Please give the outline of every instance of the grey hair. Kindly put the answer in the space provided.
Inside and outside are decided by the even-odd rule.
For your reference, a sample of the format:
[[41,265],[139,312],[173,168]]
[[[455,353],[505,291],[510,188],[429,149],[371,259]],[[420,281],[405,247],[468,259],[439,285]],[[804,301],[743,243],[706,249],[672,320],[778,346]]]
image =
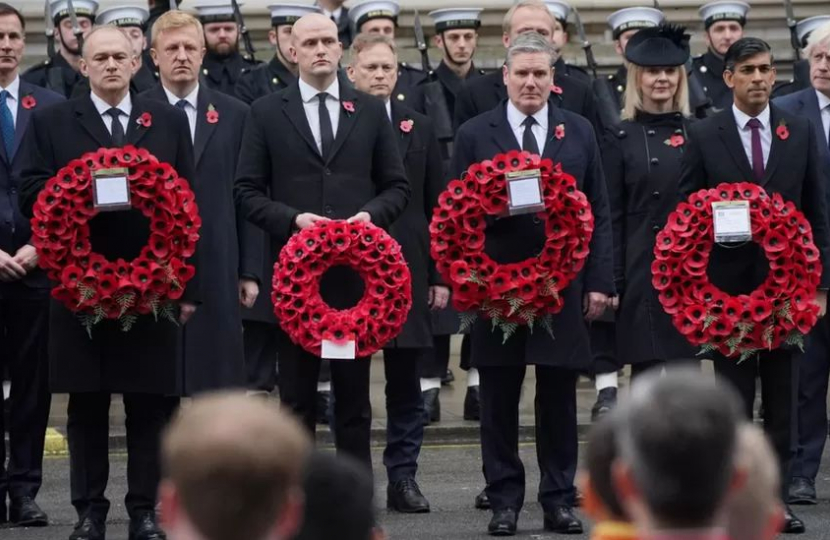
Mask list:
[[550,67],[558,60],[558,55],[550,42],[544,37],[536,32],[527,32],[519,35],[511,44],[507,51],[505,64],[510,68],[514,57],[520,54],[535,54],[539,53],[546,54],[550,57]]
[[808,38],[806,48],[805,46],[804,53],[806,58],[811,58],[813,50],[816,46],[825,46],[830,47],[830,22],[829,22],[817,28],[811,32]]

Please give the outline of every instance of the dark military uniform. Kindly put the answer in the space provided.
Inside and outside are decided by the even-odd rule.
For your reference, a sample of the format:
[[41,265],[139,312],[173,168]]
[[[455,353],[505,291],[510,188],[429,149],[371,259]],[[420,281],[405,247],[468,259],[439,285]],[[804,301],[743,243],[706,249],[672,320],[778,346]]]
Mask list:
[[75,71],[61,54],[57,54],[53,57],[48,59],[26,71],[22,76],[23,80],[44,88],[51,90],[62,95],[67,98],[72,97],[75,85],[85,79],[79,72]]
[[405,61],[399,64],[397,83],[392,94],[392,98],[398,102],[404,104],[411,106],[414,100],[414,93],[417,86],[427,81],[427,75],[422,70],[409,66]]
[[725,68],[723,60],[709,50],[704,54],[693,59],[693,65],[694,71],[700,79],[704,91],[711,101],[713,106],[718,109],[722,109],[727,108],[732,105],[733,100],[731,91],[723,80],[723,73]]
[[556,76],[562,76],[574,78],[586,85],[590,86],[593,80],[589,73],[584,69],[575,65],[567,63],[560,57],[554,65]]
[[801,60],[795,63],[794,70],[793,79],[789,81],[777,83],[773,89],[772,96],[774,98],[794,93],[807,88],[811,87],[809,71],[809,61],[805,60]]
[[297,78],[276,56],[266,64],[260,64],[254,67],[244,69],[240,75],[235,88],[236,97],[249,104],[253,103],[258,98],[278,91],[292,84]]
[[221,58],[209,53],[205,56],[202,66],[203,81],[208,87],[221,92],[227,95],[235,96],[235,92],[234,88],[243,70],[258,65],[258,63],[247,55],[244,55],[237,52],[227,57]]
[[616,71],[616,72],[607,76],[603,81],[609,89],[609,93],[617,99],[618,108],[621,110],[624,105],[624,93],[626,88],[628,72],[626,65],[621,65]]

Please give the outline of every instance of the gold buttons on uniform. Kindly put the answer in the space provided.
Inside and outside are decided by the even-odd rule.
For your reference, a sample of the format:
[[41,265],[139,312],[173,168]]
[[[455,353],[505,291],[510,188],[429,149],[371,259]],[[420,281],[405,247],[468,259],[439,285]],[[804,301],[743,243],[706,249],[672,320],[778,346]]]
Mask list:
[[400,101],[404,101],[405,99],[405,95],[403,94],[399,94],[398,93],[397,98]]
[[702,73],[707,73],[708,69],[705,65],[704,66],[700,66],[699,71]]

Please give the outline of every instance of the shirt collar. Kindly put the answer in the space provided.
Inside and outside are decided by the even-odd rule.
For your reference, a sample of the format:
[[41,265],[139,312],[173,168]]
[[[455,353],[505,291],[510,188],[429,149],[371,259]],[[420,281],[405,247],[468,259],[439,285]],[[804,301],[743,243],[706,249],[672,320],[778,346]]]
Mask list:
[[[745,129],[747,123],[752,117],[739,110],[737,106],[733,103],[732,108],[736,123],[741,130]],[[765,130],[769,128],[770,122],[770,107],[769,103],[764,110],[756,117],[761,123],[763,129]]]
[[[511,128],[515,130],[520,128],[527,115],[518,110],[512,102],[508,99],[507,106],[507,118]],[[535,120],[543,129],[543,131],[547,132],[548,126],[548,109],[549,105],[545,103],[544,107],[536,113],[532,115]]]
[[11,98],[16,101],[19,99],[19,94],[20,78],[18,74],[9,86],[5,88],[0,87],[0,90],[4,90],[9,92]]
[[[102,116],[112,107],[106,102],[95,94],[94,91],[90,91],[90,97],[98,113]],[[128,91],[125,96],[117,106],[120,111],[128,116],[131,114],[132,107],[131,96]]]
[[387,99],[385,102],[385,108],[390,121],[392,120],[391,100],[392,99]]
[[[316,96],[321,92],[299,78],[299,87],[302,99],[305,104],[317,99]],[[324,90],[328,95],[334,97],[334,99],[339,101],[339,82],[336,76],[332,84]]]
[[197,84],[192,92],[183,98],[180,98],[171,92],[165,87],[162,85],[164,91],[170,104],[175,106],[180,99],[184,99],[191,106],[198,111],[197,100],[199,88],[199,84]]
[[819,110],[822,111],[826,109],[830,104],[830,98],[821,92],[816,90],[817,97],[818,101]]
[[330,11],[323,9],[323,13],[328,17],[332,17],[332,16],[339,22],[343,9],[342,6],[334,10],[335,11]]

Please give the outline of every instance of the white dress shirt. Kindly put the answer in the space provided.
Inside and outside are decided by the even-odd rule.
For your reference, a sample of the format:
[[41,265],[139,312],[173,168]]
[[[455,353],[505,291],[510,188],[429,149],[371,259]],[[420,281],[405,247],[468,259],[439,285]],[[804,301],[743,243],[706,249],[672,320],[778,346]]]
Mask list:
[[[319,100],[317,96],[320,92],[299,78],[299,87],[307,120],[318,149],[322,155],[322,143],[319,118]],[[341,103],[339,97],[339,82],[336,77],[334,81],[325,91],[328,95],[325,103],[328,110],[332,128],[332,134],[336,138],[339,122]]]
[[329,18],[333,18],[335,23],[339,25],[340,18],[343,10],[342,6],[334,10],[335,11],[330,11],[323,9],[322,10],[325,16]]
[[182,99],[183,99],[188,103],[184,108],[189,124],[192,143],[195,141],[195,136],[198,108],[198,100],[197,100],[199,85],[197,84],[193,91],[184,98],[180,98],[171,92],[165,87],[162,87],[167,97],[170,104],[174,106]]
[[[543,108],[532,116],[536,121],[531,130],[537,142],[540,153],[544,152],[548,129],[548,104],[546,103]],[[525,126],[522,124],[528,116],[518,110],[512,102],[508,99],[507,104],[507,120],[521,148],[523,141]]]
[[[113,107],[107,103],[91,90],[90,96],[95,107],[102,119],[109,133],[112,134],[112,117],[106,112]],[[132,109],[131,97],[128,91],[125,96],[116,108],[120,110],[122,114],[119,115],[119,119],[122,125],[124,134],[128,134],[128,125],[130,116]]]
[[8,95],[6,99],[6,103],[11,113],[15,127],[16,126],[18,107],[20,96],[19,97],[20,78],[18,75],[7,88],[0,87],[0,90],[4,90],[8,92]]
[[385,107],[387,114],[387,115],[390,120],[391,123],[392,119],[391,102],[391,101],[392,100],[387,99],[385,103]]
[[[823,142],[824,143],[830,146],[830,98],[820,92],[816,91],[817,95],[823,130],[826,138]],[[823,141],[819,141],[820,146]]]
[[[733,104],[732,109],[746,155],[751,167],[753,166],[752,153],[752,130],[746,125],[752,117],[742,112]],[[761,122],[760,135],[764,165],[764,169],[766,169],[772,142],[773,131],[770,125],[770,108],[768,104],[767,106],[756,118]]]

